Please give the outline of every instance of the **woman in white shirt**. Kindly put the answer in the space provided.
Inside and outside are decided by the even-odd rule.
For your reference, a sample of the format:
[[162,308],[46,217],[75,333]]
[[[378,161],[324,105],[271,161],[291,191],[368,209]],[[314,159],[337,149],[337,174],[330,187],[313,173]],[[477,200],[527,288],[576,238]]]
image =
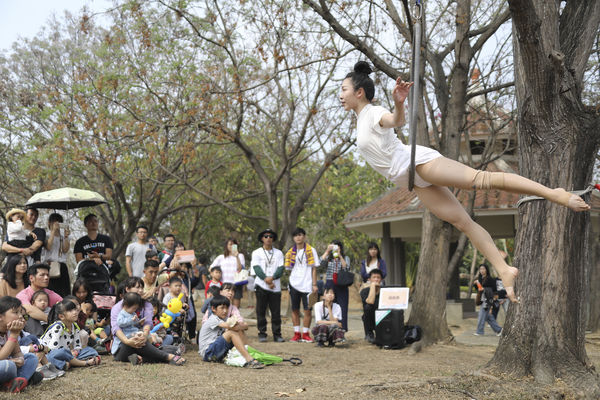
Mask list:
[[232,304],[238,308],[240,307],[241,300],[243,296],[243,291],[244,285],[236,285],[236,274],[242,271],[245,265],[245,259],[243,254],[238,251],[238,243],[236,239],[232,238],[228,238],[225,243],[224,250],[224,254],[218,256],[209,267],[209,272],[215,266],[220,266],[222,273],[222,283],[230,283],[234,284],[234,295]]
[[52,213],[48,219],[49,234],[47,236],[47,240],[44,246],[41,261],[51,266],[50,273],[50,280],[48,288],[53,291],[64,297],[70,294],[70,278],[67,266],[67,257],[70,247],[70,243],[69,239],[70,231],[68,227],[65,227],[62,233],[60,227],[63,222],[63,217],[57,213]]
[[[423,146],[417,146],[415,154],[416,165],[414,190],[422,204],[439,218],[452,224],[467,235],[471,242],[492,264],[504,282],[507,295],[513,303],[517,301],[514,291],[514,282],[519,270],[508,265],[495,245],[489,233],[473,221],[447,186],[468,190],[475,189],[497,189],[520,194],[536,195],[558,204],[568,207],[575,211],[586,211],[591,208],[581,197],[570,193],[561,188],[552,189],[515,174],[477,170],[453,160],[444,157],[436,151]],[[342,84],[340,98],[342,105],[346,111],[354,111],[357,116],[357,146],[360,153],[371,167],[391,181],[401,186],[407,186],[411,154],[410,147],[403,144],[397,137],[393,129],[405,124],[404,104],[412,84],[398,78],[392,93],[394,104],[393,114],[383,107],[371,105],[375,90],[373,80],[368,76],[372,71],[368,63],[362,61],[355,64],[353,71],[346,76]]]

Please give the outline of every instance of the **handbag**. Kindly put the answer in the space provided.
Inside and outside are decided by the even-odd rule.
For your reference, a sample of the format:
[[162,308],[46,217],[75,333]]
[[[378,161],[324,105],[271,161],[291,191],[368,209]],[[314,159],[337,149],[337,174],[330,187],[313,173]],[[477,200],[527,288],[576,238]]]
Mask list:
[[50,264],[49,277],[52,278],[56,278],[60,277],[61,273],[61,266],[60,262],[56,261],[51,261]]
[[235,271],[234,278],[234,283],[236,286],[240,285],[244,285],[248,283],[248,270],[244,269],[240,270],[242,271],[236,272]]
[[338,279],[334,279],[334,283],[338,285],[339,286],[350,286],[354,283],[355,275],[355,274],[347,269],[341,268],[337,274],[334,274],[334,278],[338,277],[336,278]]

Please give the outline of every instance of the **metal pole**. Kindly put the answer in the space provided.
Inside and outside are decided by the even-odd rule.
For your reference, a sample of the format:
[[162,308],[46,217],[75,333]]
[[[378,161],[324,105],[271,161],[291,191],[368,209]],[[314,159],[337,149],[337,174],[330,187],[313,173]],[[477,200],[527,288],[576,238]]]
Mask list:
[[409,112],[410,116],[409,125],[409,142],[411,147],[411,151],[409,175],[408,190],[412,191],[414,187],[415,167],[416,140],[418,113],[418,107],[420,88],[420,63],[421,31],[421,20],[422,10],[420,0],[416,0],[416,9],[414,26],[413,49],[413,86],[412,86]]

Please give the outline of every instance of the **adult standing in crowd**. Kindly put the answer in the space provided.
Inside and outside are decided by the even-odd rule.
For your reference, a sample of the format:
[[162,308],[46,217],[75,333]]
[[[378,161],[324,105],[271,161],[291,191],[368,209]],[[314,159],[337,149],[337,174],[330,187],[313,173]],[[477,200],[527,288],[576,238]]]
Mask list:
[[243,285],[235,285],[235,275],[241,271],[245,266],[245,259],[243,254],[238,251],[238,243],[236,239],[232,238],[228,238],[225,242],[224,253],[216,257],[212,264],[210,265],[209,270],[216,266],[220,266],[222,273],[221,281],[224,283],[230,283],[234,284],[234,296],[232,302],[232,304],[238,308],[240,307],[241,300],[243,296]]
[[[311,310],[309,303],[309,294],[318,292],[316,267],[318,266],[319,260],[316,250],[306,242],[306,233],[304,229],[300,228],[296,228],[292,233],[294,244],[288,251],[285,256],[285,268],[291,271],[289,279],[289,290],[292,313],[292,321],[294,328],[294,336],[290,341],[297,342],[301,341],[311,343],[314,341],[310,336]],[[302,334],[300,331],[300,305],[301,301],[304,312]]]
[[31,299],[34,293],[41,290],[45,291],[48,295],[49,300],[48,307],[51,307],[58,302],[62,301],[62,297],[53,291],[48,289],[49,281],[49,274],[50,266],[42,263],[35,263],[28,269],[29,285],[19,292],[16,296],[21,302],[27,313],[31,317],[39,321],[44,321],[48,322],[48,317],[44,312],[31,304]]
[[281,284],[280,279],[284,271],[284,258],[283,254],[280,250],[273,247],[273,241],[277,239],[277,235],[272,229],[268,228],[259,233],[258,240],[262,243],[261,247],[253,251],[251,259],[251,272],[256,275],[255,284],[258,337],[260,342],[267,342],[267,328],[266,311],[268,306],[271,314],[271,323],[273,336],[275,342],[284,342],[281,333],[281,317],[280,313],[281,303]]
[[99,225],[97,216],[93,214],[88,214],[84,219],[84,225],[87,230],[87,234],[77,240],[74,246],[74,253],[77,264],[78,263],[85,259],[93,260],[99,266],[104,264],[110,269],[113,263],[112,259],[113,243],[111,238],[106,235],[98,233]]
[[497,297],[497,290],[496,279],[490,275],[489,268],[486,264],[481,264],[479,267],[479,273],[475,282],[478,288],[481,303],[478,318],[477,329],[474,335],[477,336],[483,336],[484,332],[485,322],[487,322],[495,333],[500,336],[502,329],[497,322],[493,314],[493,308],[497,306],[495,297]]
[[174,255],[175,249],[175,236],[172,234],[167,234],[164,238],[163,248],[159,254],[159,262],[160,262],[159,266],[161,270],[169,267]]
[[69,236],[71,231],[66,226],[61,234],[61,225],[64,221],[62,215],[53,212],[48,219],[48,226],[49,232],[46,243],[44,246],[42,254],[42,261],[51,266],[50,272],[50,280],[48,288],[63,297],[70,294],[70,278],[67,263],[67,257],[70,247]]
[[381,271],[382,279],[386,279],[385,278],[387,274],[387,269],[385,261],[381,258],[379,246],[374,242],[370,242],[368,246],[367,257],[361,263],[360,273],[364,282],[367,282],[369,275],[370,271],[377,269]]
[[345,255],[343,244],[340,240],[333,240],[328,246],[321,259],[321,267],[326,268],[326,282],[325,287],[334,289],[336,301],[340,306],[342,310],[342,327],[347,333],[348,329],[348,314],[349,290],[347,286],[337,285],[337,274],[343,269],[350,269],[350,261],[349,257]]
[[2,242],[2,250],[8,253],[9,257],[13,254],[22,254],[26,256],[29,265],[41,261],[41,251],[46,239],[46,233],[44,229],[35,227],[39,214],[38,209],[29,207],[25,209],[26,213],[23,222],[22,220],[24,229],[33,233],[34,233],[36,238],[28,237],[31,243],[28,247],[20,248],[10,245],[6,242]]
[[375,311],[377,310],[381,285],[383,278],[383,274],[381,270],[377,269],[372,269],[368,276],[369,284],[360,291],[360,295],[363,307],[363,313],[362,318],[365,335],[365,339],[370,343],[374,343],[375,339],[374,335],[375,325]]
[[127,246],[126,253],[126,268],[128,276],[143,277],[144,275],[144,265],[146,258],[146,252],[151,248],[147,240],[148,232],[148,227],[141,225],[136,228],[136,235],[137,239],[136,242],[131,243]]
[[27,258],[23,255],[15,255],[6,260],[5,271],[3,276],[0,280],[0,297],[7,296],[14,297],[28,285],[27,273],[28,267]]

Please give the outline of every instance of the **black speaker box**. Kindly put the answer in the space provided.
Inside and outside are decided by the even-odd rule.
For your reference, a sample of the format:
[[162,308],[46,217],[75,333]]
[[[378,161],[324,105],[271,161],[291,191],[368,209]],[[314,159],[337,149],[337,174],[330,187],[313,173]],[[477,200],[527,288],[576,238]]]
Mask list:
[[405,341],[404,337],[405,333],[404,318],[404,310],[377,310],[376,315],[383,312],[388,313],[378,322],[376,317],[375,340],[375,344],[388,348],[392,348],[397,349],[405,347]]

